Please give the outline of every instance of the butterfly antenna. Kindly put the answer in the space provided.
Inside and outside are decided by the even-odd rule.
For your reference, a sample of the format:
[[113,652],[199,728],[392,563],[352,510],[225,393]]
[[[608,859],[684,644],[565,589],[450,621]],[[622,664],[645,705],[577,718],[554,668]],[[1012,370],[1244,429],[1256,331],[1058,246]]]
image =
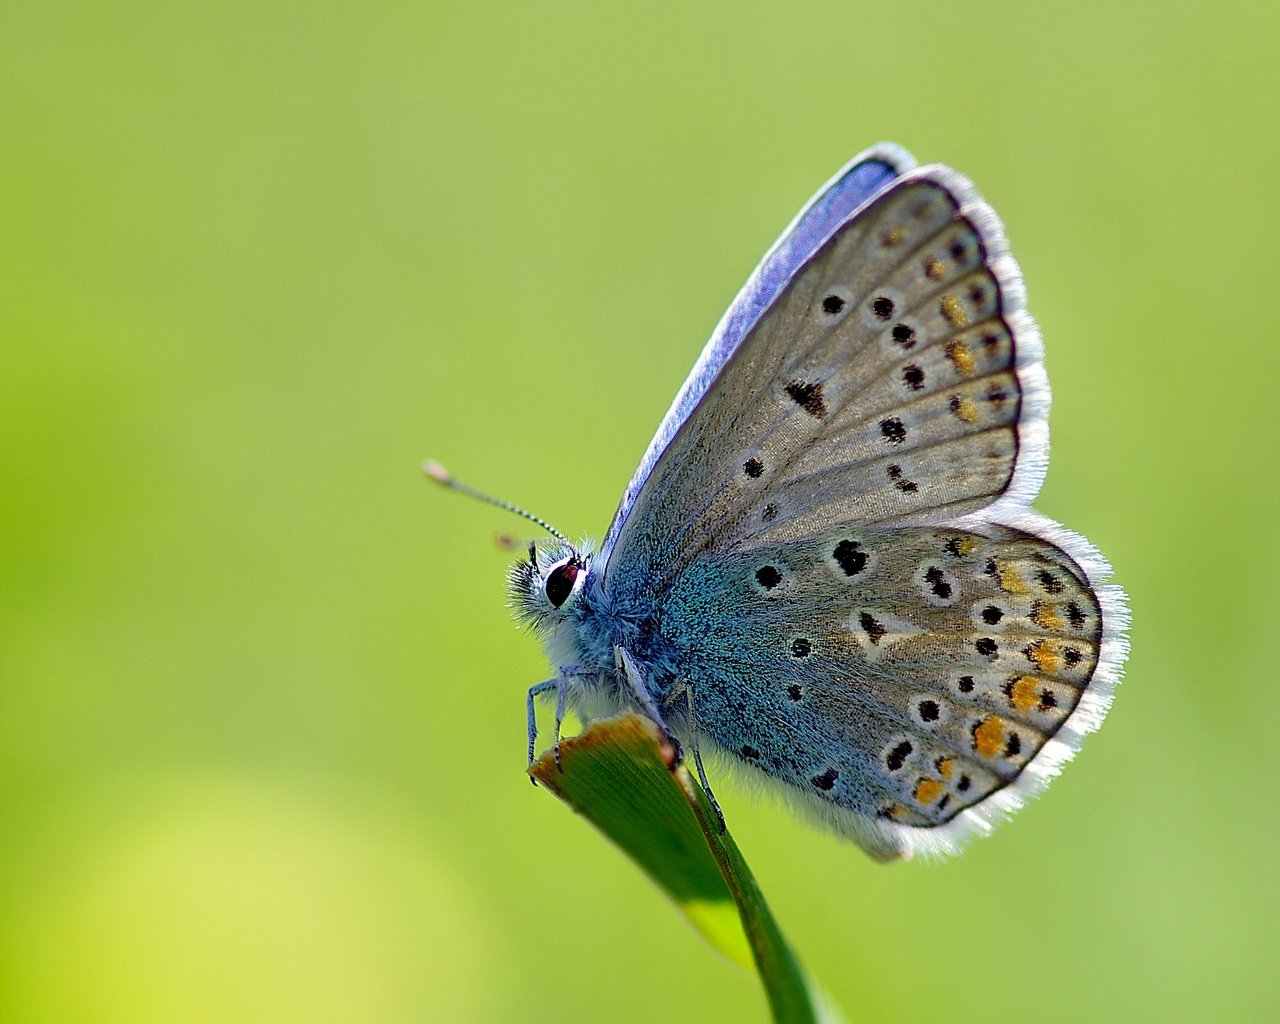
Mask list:
[[563,542],[572,546],[568,538],[542,519],[515,505],[495,498],[478,491],[454,479],[445,468],[438,463],[429,460],[424,463],[422,468],[425,475],[446,487],[518,515],[536,524]]

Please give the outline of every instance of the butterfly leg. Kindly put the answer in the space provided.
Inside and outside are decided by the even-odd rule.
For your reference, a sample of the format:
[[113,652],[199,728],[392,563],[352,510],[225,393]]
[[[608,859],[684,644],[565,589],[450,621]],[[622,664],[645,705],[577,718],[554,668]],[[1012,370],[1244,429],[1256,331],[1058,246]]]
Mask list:
[[682,681],[676,694],[684,693],[686,700],[687,724],[690,744],[692,748],[694,761],[700,783],[718,819],[721,835],[726,831],[726,827],[724,815],[708,781],[700,754],[696,713],[694,699],[694,689],[691,682]]
[[[541,682],[530,688],[527,694],[528,763],[531,767],[535,758],[535,747],[537,735],[537,725],[535,705],[535,698],[553,688],[557,688],[559,698],[558,705],[563,703],[563,689],[558,678]],[[556,742],[558,755],[558,742],[560,721],[562,714],[558,712],[556,727]],[[537,780],[531,776],[531,780],[536,788]]]
[[590,674],[575,667],[562,667],[559,676],[554,679],[544,681],[530,688],[527,695],[528,761],[531,766],[535,758],[535,745],[538,732],[536,718],[535,699],[553,688],[556,692],[556,709],[553,739],[553,749],[556,766],[562,771],[560,744],[560,734],[566,710],[567,679],[586,676]]
[[674,748],[676,760],[681,760],[683,756],[681,745],[668,727],[663,716],[645,682],[643,675],[629,653],[618,646],[615,650],[615,665],[619,674],[625,679],[633,695],[647,716],[657,725],[663,736]]
[[555,763],[558,770],[562,772],[560,735],[565,712],[566,694],[566,687],[564,683],[564,675],[557,679],[556,695],[557,699],[556,704],[553,750]]

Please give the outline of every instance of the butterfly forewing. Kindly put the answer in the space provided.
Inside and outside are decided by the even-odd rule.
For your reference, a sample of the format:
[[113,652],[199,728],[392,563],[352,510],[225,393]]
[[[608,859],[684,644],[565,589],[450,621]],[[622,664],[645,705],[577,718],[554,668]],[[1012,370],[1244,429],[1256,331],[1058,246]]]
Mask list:
[[704,549],[725,551],[764,540],[805,536],[833,521],[919,520],[964,514],[989,504],[1009,486],[1018,454],[1024,380],[1018,368],[1038,360],[1038,342],[1022,308],[1022,290],[993,215],[950,173],[926,168],[903,177],[830,238],[783,292],[717,379],[658,464],[623,528],[613,557],[640,559],[670,571]]
[[899,146],[882,142],[854,158],[804,207],[766,255],[727,310],[658,429],[628,485],[600,550],[606,561],[621,528],[659,458],[702,399],[722,366],[729,360],[796,273],[825,240],[861,206],[899,176],[917,165],[915,159]]

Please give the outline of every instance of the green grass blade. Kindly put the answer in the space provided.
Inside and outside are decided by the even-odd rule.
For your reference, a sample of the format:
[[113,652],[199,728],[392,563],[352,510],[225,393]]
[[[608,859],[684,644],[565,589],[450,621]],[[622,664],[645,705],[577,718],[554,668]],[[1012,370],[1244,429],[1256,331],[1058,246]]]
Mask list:
[[623,850],[672,898],[676,905],[712,945],[734,961],[759,972],[775,1021],[787,1024],[840,1020],[812,988],[776,923],[742,855],[727,830],[723,832],[706,795],[649,719],[632,713],[590,724],[580,735],[561,743],[561,767],[546,753],[530,769],[530,774],[572,807]]

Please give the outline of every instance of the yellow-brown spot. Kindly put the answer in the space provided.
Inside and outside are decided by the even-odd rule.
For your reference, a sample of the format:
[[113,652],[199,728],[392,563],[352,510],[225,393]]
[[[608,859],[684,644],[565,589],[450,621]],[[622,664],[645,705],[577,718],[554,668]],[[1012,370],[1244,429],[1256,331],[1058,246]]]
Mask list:
[[1063,630],[1064,626],[1063,619],[1057,613],[1055,604],[1049,603],[1040,603],[1034,608],[1032,618],[1037,625],[1047,630],[1058,632]]
[[1007,563],[997,563],[997,570],[1001,588],[1008,593],[1017,594],[1026,594],[1030,592],[1029,588],[1013,566]]
[[940,312],[953,327],[960,328],[967,326],[968,322],[968,316],[959,298],[952,294],[947,294],[942,297]]
[[890,248],[895,247],[902,243],[905,237],[905,230],[901,227],[894,227],[885,232],[882,240],[885,247]]
[[966,376],[972,376],[975,369],[975,364],[972,354],[967,346],[962,341],[954,340],[947,343],[945,350],[946,356],[954,365],[958,372]]
[[991,758],[1002,749],[1004,744],[1004,729],[1000,719],[996,716],[992,715],[983,720],[973,731],[973,737],[976,753],[985,758]]
[[930,258],[925,261],[924,270],[929,279],[938,280],[944,276],[945,270],[945,266],[943,262],[936,258]]
[[931,804],[938,799],[944,789],[943,783],[934,779],[922,778],[917,785],[914,794],[916,801],[923,805]]
[[978,420],[979,414],[977,407],[968,397],[958,396],[952,402],[951,406],[955,415],[964,422],[972,424]]
[[1027,649],[1027,655],[1034,662],[1041,672],[1051,675],[1057,674],[1063,665],[1063,656],[1060,650],[1048,640],[1041,639],[1033,642]]
[[903,805],[893,804],[887,810],[887,815],[892,820],[901,820],[906,813],[906,809]]
[[1038,683],[1035,678],[1023,675],[1014,680],[1009,694],[1012,705],[1019,711],[1027,711],[1036,706],[1039,700],[1036,688]]
[[955,539],[954,546],[961,556],[968,556],[972,554],[978,546],[978,541],[974,538],[970,536],[960,536]]
[[954,763],[952,759],[948,758],[944,758],[937,763],[937,769],[943,780],[950,780],[954,770]]

